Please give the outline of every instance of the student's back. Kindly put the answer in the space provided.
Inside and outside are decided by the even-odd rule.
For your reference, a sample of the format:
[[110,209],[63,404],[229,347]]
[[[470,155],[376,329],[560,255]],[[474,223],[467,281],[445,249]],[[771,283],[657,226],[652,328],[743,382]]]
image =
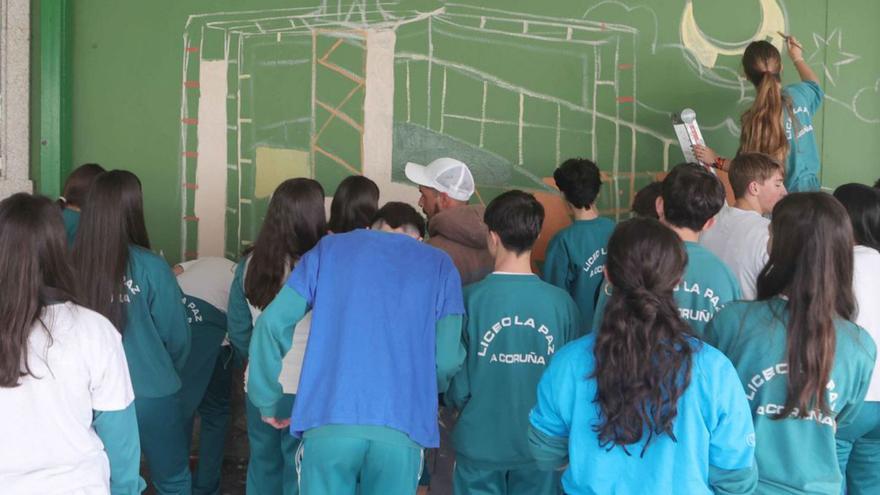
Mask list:
[[159,495],[191,491],[191,478],[188,447],[180,403],[181,382],[179,375],[185,364],[190,350],[191,336],[181,291],[171,269],[163,259],[151,251],[143,213],[143,195],[139,179],[129,171],[114,170],[98,175],[90,188],[72,255],[80,285],[81,303],[105,316],[120,330],[134,388],[141,445],[149,467],[151,482]]
[[382,425],[407,433],[412,440],[424,446],[436,446],[439,439],[435,413],[429,412],[437,403],[436,363],[431,358],[435,351],[435,320],[428,320],[431,313],[439,319],[460,306],[460,278],[449,256],[406,235],[358,229],[351,232],[324,237],[313,250],[303,256],[286,284],[308,301],[313,301],[311,331],[292,419],[292,431],[300,432],[327,424]]
[[[575,341],[559,351],[542,380],[536,409],[531,416],[533,426],[547,435],[569,436],[570,466],[563,475],[563,485],[568,494],[651,494],[670,493],[709,494],[716,493],[709,480],[719,469],[737,471],[749,469],[754,461],[751,446],[755,438],[736,374],[729,360],[715,348],[690,338],[694,353],[690,384],[676,404],[677,415],[673,424],[676,440],[666,435],[654,435],[648,448],[642,452],[649,434],[645,432],[642,441],[626,446],[626,452],[620,447],[610,448],[600,444],[593,429],[601,417],[594,400],[597,390],[595,379],[590,378],[595,370],[594,348],[596,336],[591,334]],[[556,394],[541,393],[552,388],[560,392]]]
[[[681,318],[689,324],[697,336],[702,336],[708,323],[728,302],[738,299],[741,295],[738,282],[727,266],[709,250],[694,242],[684,242],[688,257],[688,263],[683,277],[675,289],[674,296],[679,308]],[[611,288],[606,288],[600,294],[593,322],[593,329],[601,327],[604,310]]]
[[15,446],[14,450],[0,447],[0,485],[6,493],[109,493],[110,472],[103,444],[92,426],[94,410],[124,410],[134,398],[118,333],[108,321],[97,313],[72,303],[48,305],[42,317],[48,328],[36,328],[30,334],[28,363],[35,376],[24,377],[20,386],[13,388],[0,388],[0,403],[4,412],[0,414],[0,432],[5,446]]
[[134,404],[134,396],[119,332],[104,316],[72,302],[76,295],[75,279],[68,261],[66,238],[57,205],[45,198],[19,193],[0,201],[0,339],[0,470],[0,492],[14,494],[47,494],[72,493],[88,495],[142,492],[143,484],[138,475],[141,454]]
[[183,367],[189,354],[190,342],[190,330],[187,325],[185,308],[182,303],[183,296],[168,265],[162,258],[148,250],[133,245],[129,247],[129,263],[123,293],[120,297],[127,307],[123,342],[131,371],[133,384],[140,397],[160,397],[179,391],[181,383],[178,373]]
[[655,220],[642,218],[620,223],[609,241],[606,276],[616,288],[608,303],[605,320],[597,331],[564,347],[555,357],[539,383],[536,405],[530,414],[530,445],[539,465],[546,467],[567,466],[561,482],[567,494],[751,493],[757,480],[754,464],[754,433],[748,406],[732,365],[721,353],[690,335],[690,330],[678,313],[672,292],[684,269],[687,254],[676,234]]
[[767,264],[758,277],[756,302],[735,302],[720,312],[707,327],[705,338],[730,358],[736,369],[750,405],[757,435],[756,452],[760,481],[758,493],[768,494],[797,493],[839,494],[842,488],[835,437],[858,417],[868,386],[876,354],[875,344],[865,331],[850,321],[855,307],[852,289],[853,265],[853,233],[846,211],[837,200],[824,193],[795,193],[781,200],[774,209],[771,230],[772,243]]
[[564,290],[542,281],[531,272],[531,250],[543,225],[544,209],[533,195],[516,189],[499,195],[487,206],[484,220],[489,230],[488,245],[496,270],[481,281],[465,288],[464,296],[467,319],[461,340],[468,354],[464,367],[452,382],[446,400],[462,412],[452,434],[457,458],[452,481],[455,494],[465,494],[481,489],[495,493],[554,494],[558,492],[558,473],[551,470],[539,470],[527,444],[528,412],[535,402],[535,390],[542,374],[558,348],[577,337],[580,320],[576,304]]
[[535,402],[535,391],[540,377],[556,351],[576,337],[579,320],[576,307],[567,292],[541,281],[536,275],[493,273],[480,282],[464,288],[465,309],[468,319],[465,331],[467,354],[464,371],[453,381],[447,397],[462,411],[453,435],[457,455],[488,466],[517,467],[533,467],[534,461],[529,452],[525,436],[518,433],[527,430],[528,412]]
[[835,431],[849,424],[854,418],[866,393],[876,353],[874,344],[868,334],[854,323],[838,319],[835,324],[835,357],[827,387],[830,410],[826,414],[814,409],[805,419],[790,418],[776,419],[786,401],[788,365],[786,357],[788,316],[785,299],[777,298],[763,301],[731,303],[715,317],[707,329],[705,338],[728,356],[735,365],[751,407],[756,433],[756,454],[760,477],[758,494],[808,493],[839,494],[841,478],[836,457]]
[[[706,325],[727,302],[741,298],[739,283],[728,267],[715,255],[697,243],[700,234],[711,228],[715,222],[714,217],[721,209],[725,199],[723,186],[713,174],[700,165],[686,163],[675,166],[663,181],[661,195],[657,201],[657,211],[662,223],[670,227],[684,243],[688,257],[686,269],[674,292],[681,318],[688,323],[698,338],[702,335]],[[606,303],[613,289],[606,283],[598,301],[592,329],[600,328]]]
[[739,298],[741,294],[739,284],[729,268],[715,255],[695,242],[684,242],[688,255],[688,264],[683,278],[676,289],[675,297],[679,304],[680,316],[691,325],[697,335],[702,335],[706,325],[723,306],[729,302]]
[[579,329],[582,333],[589,330],[602,284],[606,244],[614,228],[614,222],[602,217],[591,220],[577,220],[570,226],[558,232],[549,243],[543,270],[544,279],[555,286],[566,289],[577,304],[582,318]]
[[606,245],[615,225],[612,220],[600,217],[595,202],[602,184],[598,167],[591,161],[577,158],[567,160],[554,171],[554,180],[562,193],[574,218],[573,224],[558,232],[549,242],[542,271],[544,280],[567,291],[575,301],[581,314],[580,332],[588,331],[592,322],[599,291],[604,280],[603,272],[606,255]]

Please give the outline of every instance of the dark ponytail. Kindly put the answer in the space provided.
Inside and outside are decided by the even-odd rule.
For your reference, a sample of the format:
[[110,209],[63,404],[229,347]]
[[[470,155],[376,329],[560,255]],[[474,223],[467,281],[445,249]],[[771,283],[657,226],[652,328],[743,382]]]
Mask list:
[[609,241],[605,272],[613,289],[594,346],[595,370],[592,376],[597,382],[596,402],[601,410],[601,422],[594,427],[601,445],[610,450],[619,445],[626,451],[626,446],[641,441],[647,431],[648,437],[642,452],[646,450],[655,435],[667,434],[674,439],[673,422],[677,414],[677,401],[689,385],[693,351],[689,338],[690,328],[680,317],[673,293],[681,278],[687,262],[687,254],[679,237],[656,220],[647,218],[636,218],[622,223],[616,228]]

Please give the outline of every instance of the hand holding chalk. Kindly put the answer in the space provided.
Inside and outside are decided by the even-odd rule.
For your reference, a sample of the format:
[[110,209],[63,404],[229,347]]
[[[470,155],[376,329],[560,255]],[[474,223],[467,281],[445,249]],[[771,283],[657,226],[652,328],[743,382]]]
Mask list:
[[802,46],[797,40],[794,36],[788,35],[781,32],[777,33],[784,38],[786,42],[787,49],[791,59],[795,63],[803,60]]

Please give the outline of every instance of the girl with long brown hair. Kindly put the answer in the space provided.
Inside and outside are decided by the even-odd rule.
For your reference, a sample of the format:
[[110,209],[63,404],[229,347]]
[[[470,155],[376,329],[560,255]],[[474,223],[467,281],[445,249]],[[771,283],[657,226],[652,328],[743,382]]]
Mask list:
[[771,222],[769,259],[757,279],[757,301],[729,303],[708,325],[705,338],[728,356],[736,368],[750,404],[755,424],[757,442],[756,455],[759,473],[759,493],[783,493],[840,494],[841,478],[836,452],[835,433],[849,425],[857,416],[867,391],[876,353],[874,343],[868,333],[851,321],[855,307],[853,292],[853,232],[846,210],[830,194],[815,193],[793,193],[776,204]]
[[[742,63],[746,78],[754,85],[756,92],[752,106],[741,115],[741,134],[738,152],[760,152],[771,156],[786,165],[785,182],[786,189],[791,192],[818,190],[820,162],[812,120],[824,97],[817,75],[804,60],[801,45],[794,37],[786,37],[787,50],[800,78],[800,82],[783,87],[781,83],[782,57],[774,45],[766,41],[757,41],[750,43],[743,54]],[[720,157],[709,147],[697,145],[693,150],[700,161],[726,171],[729,160]]]
[[120,334],[105,317],[78,304],[76,279],[69,263],[65,233],[58,207],[47,198],[18,193],[0,202],[0,439],[0,491],[10,494],[37,493],[140,494],[144,485],[139,476],[140,450],[133,391]]
[[688,262],[687,250],[675,232],[653,219],[639,218],[620,223],[609,240],[605,274],[613,289],[599,330],[558,350],[538,386],[537,403],[530,415],[530,442],[535,459],[544,470],[568,465],[562,479],[565,493],[752,493],[757,479],[754,463],[754,432],[748,406],[733,366],[721,353],[692,336],[690,326],[681,319],[673,294]]
[[135,402],[141,444],[150,472],[150,480],[158,495],[188,493],[192,490],[188,446],[179,395],[181,385],[180,374],[189,354],[191,337],[181,291],[167,262],[151,251],[143,211],[143,198],[140,180],[132,172],[113,170],[98,175],[89,190],[72,253],[73,262],[79,284],[82,304],[103,315],[113,323],[121,335],[136,397]]
[[[294,178],[283,181],[274,191],[256,242],[244,254],[237,267],[230,291],[227,315],[227,324],[230,341],[238,354],[245,358],[249,358],[249,346],[256,319],[281,290],[290,272],[301,256],[314,247],[327,231],[323,188],[316,180],[305,178]],[[295,455],[299,442],[286,428],[275,428],[263,422],[260,410],[245,396],[250,455],[248,463],[246,492],[250,495],[273,494],[296,495],[298,488]],[[280,379],[285,393],[276,406],[275,416],[289,421],[298,382],[294,377],[296,361],[301,358],[308,334],[306,328],[298,326],[296,330],[296,345],[285,361]]]

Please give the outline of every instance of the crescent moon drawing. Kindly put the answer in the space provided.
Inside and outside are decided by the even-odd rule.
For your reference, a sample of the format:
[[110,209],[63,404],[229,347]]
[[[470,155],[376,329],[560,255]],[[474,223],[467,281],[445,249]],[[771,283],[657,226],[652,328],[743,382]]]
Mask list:
[[710,69],[714,67],[719,55],[736,56],[741,54],[749,43],[756,40],[770,40],[777,48],[781,49],[784,41],[778,32],[786,32],[786,20],[784,12],[777,0],[759,0],[762,16],[762,21],[755,34],[749,39],[735,43],[725,43],[707,36],[698,26],[694,14],[693,0],[688,0],[683,13],[680,31],[682,44],[696,59],[704,67]]

